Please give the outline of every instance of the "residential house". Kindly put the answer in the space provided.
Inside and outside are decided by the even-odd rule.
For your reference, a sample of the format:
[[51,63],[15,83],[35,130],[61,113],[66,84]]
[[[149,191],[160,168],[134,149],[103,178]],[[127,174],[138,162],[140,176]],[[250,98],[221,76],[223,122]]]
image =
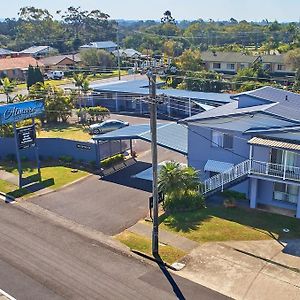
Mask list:
[[18,53],[14,51],[8,49],[0,48],[0,58],[5,58],[11,56],[17,56]]
[[31,56],[35,58],[39,58],[47,56],[51,53],[56,52],[57,50],[49,46],[33,46],[19,52],[20,55],[23,56]]
[[71,68],[75,66],[81,62],[80,55],[78,54],[73,54],[75,55],[69,54],[71,55],[59,55],[46,57],[39,60],[41,62],[42,62],[45,67],[45,70],[56,68],[59,69]]
[[[90,85],[93,89],[93,96],[90,103],[87,105],[100,105],[108,108],[112,111],[119,112],[131,112],[142,115],[145,114],[149,114],[149,109],[147,101],[144,98],[149,95],[149,80],[133,80],[109,83],[99,85]],[[210,93],[174,89],[162,89],[163,82],[157,82],[157,95],[161,96],[162,102],[158,107],[158,112],[162,117],[177,118],[181,118],[198,113],[202,111],[211,109],[217,106],[225,104],[231,101],[230,94]]]
[[233,102],[196,115],[181,121],[188,125],[189,132],[188,137],[188,163],[199,171],[204,182],[203,192],[208,195],[227,188],[232,188],[247,195],[250,199],[250,208],[265,207],[272,209],[281,209],[300,219],[300,95],[283,90],[270,87],[264,87],[256,90],[231,96]]
[[0,61],[0,77],[7,77],[11,79],[20,80],[25,80],[26,78],[27,73],[29,65],[43,67],[43,64],[32,57],[11,57],[7,58],[1,58]]
[[258,61],[262,63],[264,68],[270,71],[271,75],[275,76],[279,76],[294,75],[295,73],[285,62],[285,58],[283,54],[263,55],[249,55],[239,52],[226,52],[207,51],[200,53],[205,66],[208,70],[222,73],[226,74],[230,74],[234,75],[241,69],[246,67],[250,67],[253,63]]
[[98,42],[92,42],[88,44],[83,45],[79,48],[82,49],[100,49],[104,50],[108,52],[112,52],[116,50],[117,50],[118,45],[112,41],[102,41]]
[[[134,49],[120,49],[119,52],[120,56],[126,59],[136,59],[140,58],[142,54],[138,51]],[[113,55],[117,57],[118,55],[118,50],[116,50],[112,52]]]
[[201,57],[205,65],[208,70],[228,74],[235,74],[241,69],[249,66],[258,58],[251,55],[247,55],[243,53],[237,52],[222,52],[210,51],[206,51],[201,53]]
[[276,76],[295,75],[295,71],[290,66],[285,63],[285,55],[283,54],[274,54],[272,55],[262,55],[261,57],[261,61],[263,64],[264,68],[269,69],[270,73]]

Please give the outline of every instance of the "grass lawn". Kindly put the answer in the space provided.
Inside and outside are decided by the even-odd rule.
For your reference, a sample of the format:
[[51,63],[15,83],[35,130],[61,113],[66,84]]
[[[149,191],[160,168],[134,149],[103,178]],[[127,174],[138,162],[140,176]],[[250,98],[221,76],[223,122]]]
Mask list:
[[[75,181],[79,179],[88,175],[90,173],[83,171],[79,170],[75,173],[71,172],[72,169],[67,167],[61,166],[46,166],[41,168],[42,182],[36,184],[36,191],[40,190],[46,187],[55,190],[67,184]],[[0,183],[0,190],[5,193],[9,193],[11,195],[15,197],[20,197],[31,193],[34,191],[29,191],[25,188],[21,189],[21,190],[16,186],[8,182],[1,180]],[[24,178],[32,176],[37,174],[37,170],[31,166],[31,164],[27,162],[23,162],[23,176]],[[17,167],[15,163],[1,162],[0,170],[2,169],[12,173],[18,175]]]
[[[125,230],[125,231],[115,236],[115,238],[132,249],[137,250],[144,253],[149,255],[152,256],[151,240],[139,235]],[[178,260],[187,254],[185,252],[181,250],[167,245],[165,246],[161,245],[160,248],[160,255],[162,259],[170,264],[171,264]]]
[[[168,216],[160,216],[160,228],[169,231],[175,232],[182,236],[197,242],[228,241],[251,240],[262,240],[276,238],[300,238],[300,220],[293,218],[261,211],[249,210],[240,208],[209,207],[209,208],[197,210],[197,211],[181,213],[174,213]],[[283,228],[287,228],[291,231],[285,234],[282,230]]]
[[[62,166],[52,166],[50,167],[42,167],[41,170],[42,180],[47,180],[53,178],[54,180],[54,185],[48,186],[52,189],[57,189],[69,183],[88,175],[88,173],[84,171],[78,170],[78,172],[74,173],[70,172],[73,169]],[[23,177],[28,177],[33,175],[37,173],[37,170],[30,167],[25,167],[24,170]],[[18,175],[18,172],[16,168],[10,170],[14,175]]]
[[57,124],[53,125],[43,127],[38,135],[39,138],[61,138],[73,140],[84,141],[91,139],[91,137],[85,128],[81,125],[58,124]]

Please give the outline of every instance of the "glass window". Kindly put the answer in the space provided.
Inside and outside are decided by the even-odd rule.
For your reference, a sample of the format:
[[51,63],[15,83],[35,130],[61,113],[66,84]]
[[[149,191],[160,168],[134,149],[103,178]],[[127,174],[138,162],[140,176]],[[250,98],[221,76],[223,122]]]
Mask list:
[[298,201],[298,199],[299,187],[294,185],[289,185],[284,183],[280,183],[276,182],[275,184],[274,182],[274,189],[273,196],[274,200],[283,201],[293,203],[297,203]]
[[232,70],[236,69],[235,68],[235,64],[234,63],[231,63],[227,64],[227,69]]
[[217,147],[223,147],[223,133],[216,131],[213,130],[212,133],[212,146]]
[[233,149],[233,136],[228,134],[224,134],[223,147],[226,149]]
[[213,63],[213,68],[216,69],[220,69],[221,68],[221,64],[219,63]]
[[213,130],[212,133],[212,146],[215,147],[221,147],[227,149],[233,149],[233,136],[229,134],[227,134]]
[[285,70],[284,65],[280,64],[277,66],[277,70],[284,70],[284,68]]

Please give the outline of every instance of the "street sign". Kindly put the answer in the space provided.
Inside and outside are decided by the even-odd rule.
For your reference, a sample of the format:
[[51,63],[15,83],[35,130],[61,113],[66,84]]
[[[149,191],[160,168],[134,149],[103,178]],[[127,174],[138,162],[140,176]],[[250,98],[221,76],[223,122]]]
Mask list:
[[[164,194],[161,192],[159,192],[158,195],[158,203],[160,203],[164,202]],[[150,196],[149,199],[149,209],[151,210],[153,207],[153,196]]]
[[19,128],[16,129],[17,134],[18,146],[19,149],[25,149],[30,147],[34,147],[36,142],[35,130],[34,126],[36,125],[31,125],[31,126]]
[[5,105],[1,105],[0,108],[0,125],[15,123],[25,119],[29,119],[37,116],[42,114],[43,113],[45,109],[44,104],[42,100],[33,100],[31,101],[26,101],[17,103],[13,103]]

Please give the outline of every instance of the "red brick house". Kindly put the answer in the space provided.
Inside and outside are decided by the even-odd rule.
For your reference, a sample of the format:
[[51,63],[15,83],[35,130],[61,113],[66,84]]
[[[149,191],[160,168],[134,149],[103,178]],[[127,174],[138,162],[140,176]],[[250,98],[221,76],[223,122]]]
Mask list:
[[38,66],[42,68],[44,67],[43,63],[39,62],[35,58],[31,57],[10,57],[8,58],[1,58],[0,61],[0,77],[7,77],[11,79],[20,80],[25,80],[29,65],[36,66]]

